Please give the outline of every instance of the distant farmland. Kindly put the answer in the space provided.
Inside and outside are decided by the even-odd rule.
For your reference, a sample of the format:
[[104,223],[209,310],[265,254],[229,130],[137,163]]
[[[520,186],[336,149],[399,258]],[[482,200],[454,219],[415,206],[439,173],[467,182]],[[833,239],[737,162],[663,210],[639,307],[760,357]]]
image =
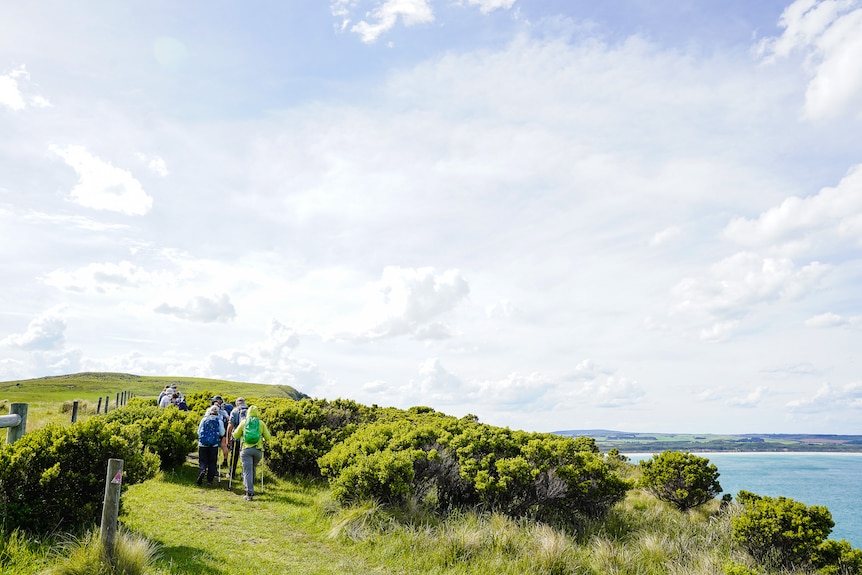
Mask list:
[[594,438],[602,451],[606,451],[615,448],[624,453],[645,452],[659,452],[667,450],[679,450],[711,452],[735,451],[740,452],[862,452],[862,436],[858,435],[765,434],[749,434],[737,435],[654,433],[629,432],[606,430],[563,430],[554,433],[569,436],[588,436]]

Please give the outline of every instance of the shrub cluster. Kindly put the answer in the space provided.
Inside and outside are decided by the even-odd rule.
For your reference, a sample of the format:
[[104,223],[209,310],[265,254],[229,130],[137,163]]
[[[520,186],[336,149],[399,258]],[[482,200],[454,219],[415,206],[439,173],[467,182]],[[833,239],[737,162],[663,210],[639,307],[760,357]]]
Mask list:
[[200,416],[190,412],[181,411],[175,408],[164,409],[149,405],[131,404],[107,413],[104,419],[109,422],[117,422],[127,425],[136,425],[140,430],[141,439],[145,447],[160,457],[162,469],[174,468],[183,464],[190,452],[195,450],[197,443],[197,427]]
[[825,574],[853,574],[862,573],[862,551],[852,548],[846,540],[826,540],[834,525],[830,512],[823,506],[809,506],[789,498],[760,496],[746,491],[740,491],[736,498],[742,506],[742,512],[732,519],[732,539],[758,561],[767,565],[785,568],[815,567]]
[[7,532],[18,529],[34,533],[48,533],[60,530],[72,530],[96,522],[101,513],[108,458],[124,459],[124,483],[136,483],[154,476],[159,466],[158,456],[144,449],[139,427],[101,418],[92,418],[70,426],[52,425],[25,435],[15,443],[0,447],[0,515],[3,519],[2,530]]
[[440,509],[471,508],[502,512],[510,516],[569,522],[585,517],[599,517],[623,497],[631,485],[610,470],[592,440],[518,431],[478,423],[471,417],[459,419],[438,413],[428,408],[413,408],[405,412],[382,412],[377,421],[364,425],[318,460],[322,473],[330,480],[335,498],[343,504],[370,498],[388,504],[403,504],[412,499],[429,503]]
[[255,404],[261,408],[261,415],[274,437],[269,447],[268,466],[273,472],[283,475],[287,474],[321,477],[318,459],[330,451],[334,445],[353,434],[360,425],[375,420],[378,411],[349,400],[337,399],[332,401],[305,398],[300,401],[281,398],[256,400]]
[[673,504],[678,510],[683,511],[699,506],[713,499],[722,489],[718,481],[719,473],[717,467],[706,458],[697,456],[688,452],[666,451],[641,462],[640,467],[642,474],[640,485],[659,499]]

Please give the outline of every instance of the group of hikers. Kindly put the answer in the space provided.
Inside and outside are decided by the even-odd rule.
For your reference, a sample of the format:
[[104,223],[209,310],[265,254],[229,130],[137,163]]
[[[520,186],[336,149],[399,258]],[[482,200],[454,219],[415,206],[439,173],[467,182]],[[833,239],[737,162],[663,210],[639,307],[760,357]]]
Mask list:
[[[270,432],[265,423],[261,421],[258,406],[247,406],[244,398],[238,397],[234,405],[225,402],[219,394],[210,399],[210,405],[198,426],[199,474],[196,483],[201,486],[205,478],[208,485],[213,485],[218,472],[218,455],[222,452],[222,465],[228,467],[228,476],[231,481],[236,475],[237,461],[241,462],[242,478],[245,493],[243,498],[248,501],[252,501],[255,493],[254,482],[258,465],[263,457],[263,443],[271,440]],[[175,387],[167,386],[159,397],[159,407],[174,405],[179,408],[188,410],[184,400]],[[165,402],[165,397],[171,398]]]

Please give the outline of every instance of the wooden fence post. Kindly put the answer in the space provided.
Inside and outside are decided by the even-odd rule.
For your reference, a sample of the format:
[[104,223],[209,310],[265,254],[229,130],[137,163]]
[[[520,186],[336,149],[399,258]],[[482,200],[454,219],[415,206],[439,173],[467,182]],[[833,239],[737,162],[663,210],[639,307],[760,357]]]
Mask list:
[[102,398],[100,397],[99,397],[97,405],[96,415],[97,413],[97,415],[101,413]]
[[105,400],[104,413],[108,413],[109,396],[105,396]]
[[74,423],[77,421],[78,410],[79,408],[79,401],[74,399],[72,407],[71,422]]
[[23,436],[26,430],[26,424],[28,408],[28,404],[24,403],[10,403],[10,414],[13,418],[17,416],[18,422],[16,425],[10,426],[8,427],[6,441],[8,444],[12,444]]
[[118,516],[124,459],[109,459],[108,463],[101,523],[101,541],[103,548],[112,564],[114,560],[115,541],[118,524]]

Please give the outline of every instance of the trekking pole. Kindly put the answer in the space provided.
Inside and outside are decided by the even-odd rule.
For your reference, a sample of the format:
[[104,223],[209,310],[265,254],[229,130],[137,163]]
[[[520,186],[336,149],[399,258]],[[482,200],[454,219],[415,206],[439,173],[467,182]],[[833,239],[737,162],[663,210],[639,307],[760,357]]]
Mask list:
[[235,468],[236,458],[238,451],[237,447],[238,447],[237,440],[233,440],[231,448],[231,454],[230,467],[228,471],[229,481],[229,489],[233,488],[232,487],[232,480],[235,473]]

